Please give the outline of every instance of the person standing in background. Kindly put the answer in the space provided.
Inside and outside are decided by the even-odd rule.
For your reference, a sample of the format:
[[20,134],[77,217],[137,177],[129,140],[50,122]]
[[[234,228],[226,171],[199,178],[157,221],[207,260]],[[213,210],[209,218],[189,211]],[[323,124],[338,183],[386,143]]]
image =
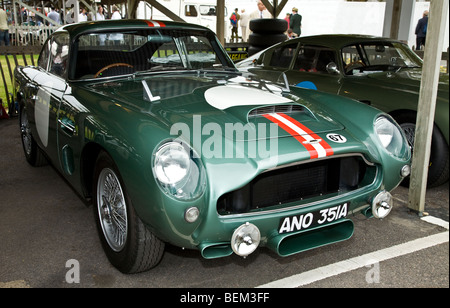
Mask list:
[[114,5],[112,9],[113,13],[111,17],[111,19],[122,19],[122,17],[117,6]]
[[286,13],[286,15],[284,19],[287,23],[288,25],[287,29],[290,29],[290,21],[291,15],[290,13]]
[[265,6],[262,2],[263,1],[258,0],[257,3],[257,10],[253,11],[250,15],[250,20],[254,19],[267,18],[271,18],[272,16],[269,12]]
[[[98,21],[105,20],[105,17],[103,13],[103,7],[102,5],[98,5],[98,8],[95,16],[95,20]],[[105,45],[106,39],[106,34],[100,34],[99,37],[99,42],[101,46]]]
[[6,45],[4,46],[9,46],[10,44],[9,33],[9,29],[7,19],[7,15],[5,11],[1,6],[0,9],[0,46],[4,44]]
[[101,20],[105,20],[105,17],[103,11],[103,7],[100,5],[99,5],[97,10],[95,20],[97,21]]
[[295,34],[299,37],[301,34],[301,28],[302,16],[298,14],[298,9],[294,7],[292,10],[292,14],[290,20],[290,24],[289,28],[292,29]]
[[238,26],[240,18],[240,16],[238,13],[238,9],[237,7],[230,17],[230,21],[232,26],[232,30],[231,41],[233,42],[234,38],[237,43],[239,37],[238,34]]
[[78,22],[88,21],[87,13],[86,8],[83,7],[81,10],[80,14],[79,15]]
[[250,18],[249,14],[246,13],[244,8],[241,11],[240,17],[241,15],[240,22],[241,29],[242,35],[242,41],[247,43],[249,35],[248,30]]
[[55,22],[52,22],[53,25],[60,25],[61,23],[60,13],[56,12],[54,7],[51,7],[51,11],[46,16]]
[[424,11],[423,16],[418,22],[415,30],[416,38],[416,50],[421,50],[423,45],[425,47],[427,29],[428,23],[428,16],[429,12],[427,11],[428,10]]

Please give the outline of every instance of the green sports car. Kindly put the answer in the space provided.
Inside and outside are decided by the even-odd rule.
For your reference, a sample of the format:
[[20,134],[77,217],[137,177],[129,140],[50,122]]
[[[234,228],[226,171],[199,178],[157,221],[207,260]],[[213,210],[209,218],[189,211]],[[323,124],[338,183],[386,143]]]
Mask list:
[[370,217],[385,218],[393,208],[391,192],[409,173],[411,152],[402,130],[390,116],[376,109],[342,97],[249,78],[238,71],[211,30],[196,25],[146,20],[118,20],[74,24],[61,27],[45,42],[36,67],[18,67],[15,72],[15,95],[20,106],[20,129],[25,157],[35,167],[50,161],[82,198],[92,203],[103,248],[110,262],[123,273],[133,273],[151,269],[161,260],[166,242],[184,248],[199,250],[203,258],[217,258],[236,254],[245,257],[259,247],[267,247],[284,256],[347,239],[353,235],[352,215],[361,214]]
[[[290,84],[335,94],[354,99],[377,108],[391,115],[403,129],[412,148],[414,148],[414,143],[416,120],[422,70],[422,60],[405,44],[397,40],[370,36],[354,35],[320,35],[303,37],[286,41],[271,47],[237,64],[239,70],[251,72],[269,80],[278,80],[281,72],[285,74]],[[449,180],[449,74],[441,74],[440,79],[437,99],[428,178],[428,187],[438,186]],[[408,177],[404,184],[409,184]]]

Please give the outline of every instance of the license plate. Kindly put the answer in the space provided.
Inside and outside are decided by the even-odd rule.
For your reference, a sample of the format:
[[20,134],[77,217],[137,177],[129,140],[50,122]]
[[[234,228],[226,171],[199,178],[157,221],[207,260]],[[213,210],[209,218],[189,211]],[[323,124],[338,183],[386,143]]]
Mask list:
[[348,202],[344,203],[344,204],[320,210],[308,213],[297,215],[285,217],[280,220],[280,224],[278,230],[279,234],[292,232],[304,230],[317,226],[322,225],[336,221],[347,216],[348,210]]

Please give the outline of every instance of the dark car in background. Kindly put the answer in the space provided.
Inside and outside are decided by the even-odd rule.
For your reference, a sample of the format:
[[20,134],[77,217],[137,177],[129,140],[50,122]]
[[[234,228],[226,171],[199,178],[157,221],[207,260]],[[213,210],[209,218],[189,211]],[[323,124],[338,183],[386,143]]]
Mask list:
[[[280,74],[284,73],[290,85],[295,85],[335,94],[354,99],[380,109],[389,114],[399,123],[406,135],[409,143],[413,150],[423,61],[405,44],[397,40],[372,36],[354,35],[318,35],[289,40],[271,47],[237,64],[238,69],[250,72],[269,80],[280,81]],[[428,179],[428,187],[438,186],[449,180],[449,74],[441,74],[437,98]]]

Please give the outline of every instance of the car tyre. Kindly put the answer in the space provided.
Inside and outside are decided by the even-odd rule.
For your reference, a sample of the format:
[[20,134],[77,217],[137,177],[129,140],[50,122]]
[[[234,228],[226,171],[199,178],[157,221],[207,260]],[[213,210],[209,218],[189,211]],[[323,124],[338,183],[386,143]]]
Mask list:
[[[429,188],[440,186],[448,180],[449,176],[449,149],[445,139],[438,128],[435,125],[433,129],[428,175],[427,186]],[[405,133],[408,142],[411,147],[412,153],[414,150],[414,144],[416,121],[416,116],[411,113],[409,114],[403,114],[397,117],[396,120]],[[402,182],[402,186],[408,187],[410,178],[408,177]]]
[[249,26],[250,30],[255,33],[276,34],[278,34],[286,32],[287,30],[288,25],[286,20],[282,19],[269,19],[266,18],[262,19],[254,19],[250,21]]
[[96,163],[93,186],[94,215],[96,219],[97,227],[103,248],[110,262],[120,271],[128,274],[146,271],[156,266],[162,258],[165,244],[149,231],[140,219],[134,209],[131,201],[117,167],[110,156],[105,152],[101,152],[98,157]]
[[31,128],[26,110],[22,104],[20,108],[19,118],[21,138],[23,148],[26,160],[31,165],[35,167],[43,166],[49,164],[44,154],[37,144],[31,132]]
[[249,35],[249,44],[252,46],[257,46],[268,47],[284,41],[288,38],[287,37],[284,33],[278,34],[264,35],[266,34],[264,34],[253,33]]

